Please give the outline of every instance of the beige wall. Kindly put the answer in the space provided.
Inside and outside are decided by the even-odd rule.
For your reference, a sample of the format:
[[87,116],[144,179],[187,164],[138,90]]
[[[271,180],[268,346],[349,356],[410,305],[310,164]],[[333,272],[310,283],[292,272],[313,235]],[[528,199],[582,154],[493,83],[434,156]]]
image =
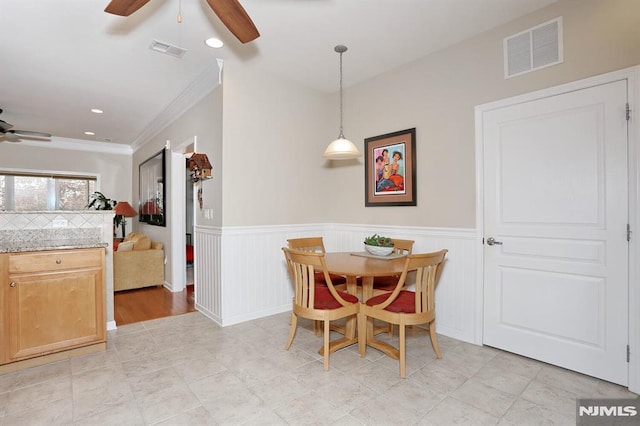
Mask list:
[[338,125],[337,116],[328,96],[281,79],[249,70],[238,63],[227,61],[224,67],[224,139],[223,224],[227,226],[237,226],[325,222],[328,220],[326,204],[322,197],[327,177],[323,172],[324,161],[322,157],[325,142],[337,137]]
[[[163,149],[168,140],[173,147],[182,145],[185,141],[192,140],[196,135],[198,152],[207,154],[213,166],[213,179],[207,180],[202,183],[203,193],[203,209],[213,209],[214,217],[210,220],[205,219],[202,211],[196,208],[195,213],[195,225],[201,225],[220,226],[221,221],[222,147],[221,139],[222,131],[222,89],[218,87],[205,96],[175,121],[133,153],[133,172],[132,189],[134,196],[135,207],[138,203],[138,170],[139,164]],[[171,228],[175,222],[174,215],[170,208],[173,196],[170,185],[166,185],[167,227],[161,227],[147,224],[136,221],[135,229],[146,234],[151,238],[165,244],[165,255],[171,260],[173,247],[183,247],[171,241]],[[166,152],[166,178],[168,182],[172,172],[171,168],[170,153]],[[165,277],[166,281],[171,281],[171,262],[167,262],[165,270]]]
[[[474,107],[480,104],[640,64],[640,0],[573,0],[562,1],[525,17],[380,76],[350,89],[345,92],[345,134],[361,148],[364,138],[413,127],[417,128],[418,207],[365,208],[363,198],[363,165],[342,168],[328,179],[329,188],[341,187],[342,191],[335,191],[328,222],[391,224],[418,226],[474,228],[475,224],[475,192]],[[564,25],[564,63],[508,80],[503,79],[502,38],[555,18],[563,15]]]
[[[0,142],[0,168],[23,169],[41,171],[59,171],[95,174],[99,174],[99,190],[110,199],[132,201],[132,196],[130,183],[132,178],[131,171],[132,167],[131,155],[110,154],[102,152],[93,152],[65,149],[48,148],[45,141],[41,146],[33,146],[22,143]],[[87,145],[94,142],[87,141]]]
[[[473,228],[475,224],[475,190],[474,107],[480,104],[639,64],[640,60],[640,39],[638,32],[640,0],[561,0],[556,4],[346,90],[344,120],[345,135],[362,148],[364,138],[413,127],[417,128],[418,207],[364,208],[364,159],[351,162],[325,162],[321,153],[338,132],[338,94],[326,95],[271,76],[251,71],[239,63],[225,62],[223,88],[208,95],[133,155],[133,160],[125,156],[51,149],[44,157],[41,150],[17,144],[0,143],[0,166],[23,168],[88,171],[101,173],[103,191],[114,199],[130,199],[137,206],[138,164],[163,148],[166,139],[178,144],[197,134],[201,150],[209,155],[214,166],[214,179],[203,183],[204,205],[215,213],[209,221],[196,209],[196,223],[214,226],[241,226],[336,222],[417,226]],[[507,80],[503,78],[502,41],[504,37],[557,17],[564,18],[564,63],[536,72]],[[169,242],[168,229],[139,224],[135,219],[135,225],[161,241]]]
[[[345,162],[325,162],[321,155],[327,144],[338,135],[338,94],[326,95],[268,75],[250,71],[239,63],[225,62],[223,137],[224,143],[223,226],[240,226],[315,223],[354,223],[461,228],[475,228],[475,196],[474,107],[484,103],[635,65],[640,63],[640,38],[638,32],[640,2],[633,0],[561,0],[556,4],[353,87],[346,89],[344,97],[344,130],[347,137],[363,149],[365,138],[413,127],[417,127],[417,207],[364,208],[364,159]],[[564,63],[508,80],[503,77],[502,41],[506,37],[559,16],[564,20]]]

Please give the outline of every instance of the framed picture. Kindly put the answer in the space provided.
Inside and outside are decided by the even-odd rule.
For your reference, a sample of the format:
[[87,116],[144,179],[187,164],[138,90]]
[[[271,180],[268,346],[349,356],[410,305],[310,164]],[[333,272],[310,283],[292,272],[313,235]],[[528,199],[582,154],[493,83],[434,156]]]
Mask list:
[[140,164],[139,169],[139,221],[158,226],[166,226],[165,191],[165,149]]
[[412,128],[365,139],[365,206],[369,207],[382,206],[416,206],[416,158],[415,154],[416,140],[416,129]]

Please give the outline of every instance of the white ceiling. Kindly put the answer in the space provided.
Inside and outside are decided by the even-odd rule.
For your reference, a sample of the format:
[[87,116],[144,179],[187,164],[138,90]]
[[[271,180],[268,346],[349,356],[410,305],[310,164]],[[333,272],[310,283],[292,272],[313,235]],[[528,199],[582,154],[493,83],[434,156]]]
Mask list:
[[[0,0],[0,107],[5,111],[0,117],[18,129],[48,132],[58,137],[130,144],[149,131],[154,119],[162,114],[173,101],[205,73],[215,72],[216,58],[240,60],[262,72],[275,74],[325,92],[338,90],[339,55],[332,50],[336,44],[345,44],[350,49],[343,55],[344,87],[350,86],[550,4],[557,0],[240,0],[262,35],[256,41],[242,45],[228,32],[203,0],[153,0],[127,19],[103,12],[109,0]],[[153,38],[189,50],[181,60],[152,51],[148,48]],[[222,49],[209,49],[202,41],[214,35],[226,42]],[[181,1],[183,21],[180,25],[176,19]],[[90,108],[104,109],[101,115],[91,113]],[[83,135],[88,130],[97,133],[94,137]]]

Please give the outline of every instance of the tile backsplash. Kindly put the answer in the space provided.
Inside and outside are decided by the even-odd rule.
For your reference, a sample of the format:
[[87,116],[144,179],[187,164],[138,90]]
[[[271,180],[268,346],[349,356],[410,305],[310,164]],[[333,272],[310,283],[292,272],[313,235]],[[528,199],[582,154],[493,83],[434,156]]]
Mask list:
[[27,212],[0,212],[0,241],[27,241],[42,240],[46,241],[53,240],[75,240],[79,239],[101,241],[103,240],[103,230],[106,223],[112,222],[114,213],[110,211],[95,211],[49,211]]

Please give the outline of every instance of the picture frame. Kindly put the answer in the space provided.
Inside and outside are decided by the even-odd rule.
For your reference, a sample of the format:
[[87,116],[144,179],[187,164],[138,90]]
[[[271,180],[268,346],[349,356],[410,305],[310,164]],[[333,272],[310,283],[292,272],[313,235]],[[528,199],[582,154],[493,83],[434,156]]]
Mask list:
[[166,226],[166,210],[165,201],[166,197],[165,178],[165,166],[166,162],[165,155],[165,150],[163,150],[141,163],[139,167],[139,221],[152,225],[161,226]]
[[417,206],[416,191],[416,128],[408,129],[382,135],[365,138],[365,207],[393,206]]

